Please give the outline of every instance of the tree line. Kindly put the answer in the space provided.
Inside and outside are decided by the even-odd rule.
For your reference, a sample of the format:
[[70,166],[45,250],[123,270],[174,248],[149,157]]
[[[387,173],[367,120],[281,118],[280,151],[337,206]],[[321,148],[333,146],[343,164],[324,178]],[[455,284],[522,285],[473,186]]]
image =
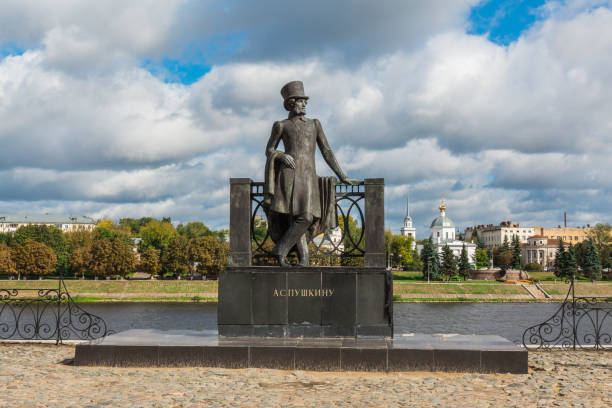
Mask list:
[[164,278],[194,277],[199,275],[214,279],[226,265],[229,249],[227,242],[228,230],[213,231],[201,222],[192,222],[175,227],[169,218],[158,219],[144,217],[140,219],[122,218],[118,224],[106,219],[99,221],[93,230],[80,230],[64,232],[54,226],[30,225],[21,227],[14,233],[0,233],[0,275],[29,276],[42,276],[56,274],[98,278],[103,277],[126,277],[137,271],[147,272],[153,276]]

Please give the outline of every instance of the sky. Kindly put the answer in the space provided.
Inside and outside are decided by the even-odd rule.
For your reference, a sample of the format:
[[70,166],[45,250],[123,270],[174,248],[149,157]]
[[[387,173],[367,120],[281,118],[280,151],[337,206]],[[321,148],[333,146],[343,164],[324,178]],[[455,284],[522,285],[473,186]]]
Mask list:
[[[288,80],[303,80],[309,100],[308,116],[319,119],[342,168],[353,179],[385,177],[385,226],[398,234],[405,214],[407,194],[418,238],[426,237],[443,193],[449,216],[459,228],[510,220],[526,225],[557,226],[566,212],[570,227],[612,221],[612,26],[612,0],[429,0],[345,0],[290,3],[277,0],[242,1],[170,0],[160,1],[4,0],[0,13],[0,213],[47,213],[85,215],[96,218],[171,217],[174,222],[202,221],[214,229],[229,227],[229,177],[263,178],[266,145],[273,122],[286,117],[279,90]],[[332,175],[319,154],[316,167],[321,175]]]

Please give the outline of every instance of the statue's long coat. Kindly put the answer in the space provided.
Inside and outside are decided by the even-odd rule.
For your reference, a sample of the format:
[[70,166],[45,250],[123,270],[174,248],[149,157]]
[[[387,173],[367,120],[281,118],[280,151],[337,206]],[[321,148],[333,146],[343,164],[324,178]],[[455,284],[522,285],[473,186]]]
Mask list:
[[282,139],[284,147],[284,153],[289,155],[295,160],[295,170],[282,165],[275,166],[278,171],[275,178],[272,203],[270,209],[275,212],[294,215],[310,213],[317,218],[321,218],[321,211],[318,181],[315,168],[315,161],[316,145],[322,150],[330,150],[328,143],[318,120],[305,118],[301,116],[295,116],[290,119],[279,121],[274,123],[269,141],[266,150],[266,154],[269,158],[276,150]]
[[[275,122],[266,149],[267,159],[264,192],[266,197],[264,203],[270,223],[272,240],[276,241],[288,227],[290,221],[276,215],[297,215],[309,213],[317,220],[309,232],[310,237],[314,236],[336,226],[335,205],[335,178],[331,177],[320,178],[316,175],[315,164],[315,156],[317,145],[323,153],[331,151],[327,140],[320,123],[317,119],[309,119],[302,116],[294,116],[289,119]],[[284,166],[278,158],[283,152],[276,150],[281,140],[284,146],[284,153],[289,155],[294,159],[295,169]],[[332,169],[337,173],[342,173],[334,160]]]

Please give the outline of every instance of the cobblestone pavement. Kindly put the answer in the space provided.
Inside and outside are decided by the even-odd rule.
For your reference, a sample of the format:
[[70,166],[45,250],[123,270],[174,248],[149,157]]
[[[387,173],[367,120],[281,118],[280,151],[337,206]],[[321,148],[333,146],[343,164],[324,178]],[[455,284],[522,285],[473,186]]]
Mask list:
[[530,373],[523,375],[499,374],[475,374],[416,372],[396,373],[327,373],[250,369],[235,370],[212,368],[116,368],[76,367],[65,362],[74,356],[74,347],[36,344],[0,344],[0,407],[215,407],[219,406],[240,407],[328,407],[574,407],[612,407],[612,352],[529,352]]

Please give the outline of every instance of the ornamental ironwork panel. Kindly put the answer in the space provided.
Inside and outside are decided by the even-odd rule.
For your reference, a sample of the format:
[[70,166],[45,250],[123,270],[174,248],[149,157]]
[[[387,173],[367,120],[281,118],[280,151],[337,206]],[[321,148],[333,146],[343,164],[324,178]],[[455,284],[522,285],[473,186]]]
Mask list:
[[68,292],[64,281],[60,277],[57,288],[13,289],[0,289],[0,339],[33,340],[55,340],[58,345],[62,340],[73,339],[87,340],[101,338],[113,333],[102,318],[88,312],[76,304]]
[[527,328],[523,334],[523,345],[529,348],[544,349],[559,348],[575,350],[580,349],[612,350],[612,297],[575,297],[574,278],[570,282],[570,287],[564,301],[554,315],[542,323]]
[[[364,181],[354,185],[339,183],[335,185],[336,213],[337,227],[313,239],[309,244],[311,265],[350,265],[355,266],[362,265],[364,254],[365,221],[364,208],[365,202]],[[274,245],[267,229],[268,224],[266,214],[263,207],[264,195],[263,190],[264,182],[251,182],[251,226],[252,260],[254,265],[272,265],[276,263],[270,252]],[[295,260],[295,253],[287,258]]]

